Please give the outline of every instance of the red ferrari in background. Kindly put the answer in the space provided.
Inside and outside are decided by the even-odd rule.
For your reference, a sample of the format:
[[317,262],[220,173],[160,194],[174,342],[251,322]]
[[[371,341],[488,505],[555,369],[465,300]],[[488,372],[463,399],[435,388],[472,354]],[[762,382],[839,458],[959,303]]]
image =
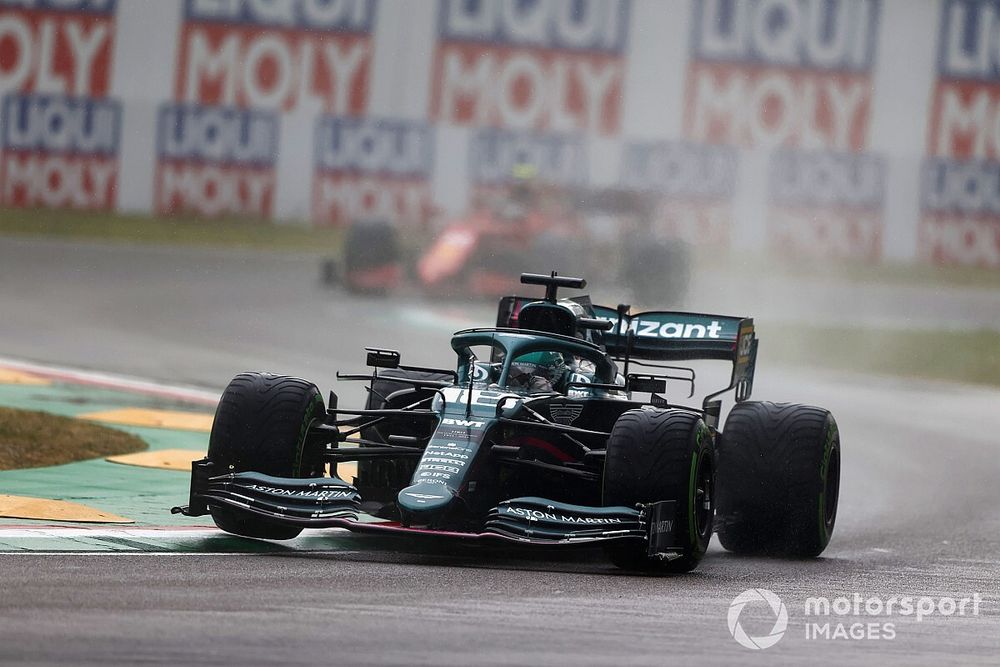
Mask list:
[[416,249],[413,260],[408,261],[396,228],[384,221],[359,221],[346,230],[343,270],[330,261],[324,268],[326,282],[340,282],[351,292],[373,295],[387,294],[411,283],[427,294],[449,297],[494,298],[515,292],[520,274],[544,265],[565,274],[588,274],[630,290],[635,300],[679,303],[687,286],[690,259],[687,245],[679,240],[657,238],[652,231],[652,219],[660,202],[654,196],[614,189],[591,189],[546,187],[519,182],[507,190],[482,192],[469,212],[448,224],[426,247]]

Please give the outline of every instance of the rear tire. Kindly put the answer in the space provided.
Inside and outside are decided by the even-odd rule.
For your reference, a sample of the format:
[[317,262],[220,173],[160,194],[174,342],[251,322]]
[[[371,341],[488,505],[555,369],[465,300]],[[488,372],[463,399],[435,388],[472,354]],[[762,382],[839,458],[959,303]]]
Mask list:
[[644,408],[627,411],[617,420],[608,439],[603,485],[603,501],[605,506],[632,506],[666,500],[677,500],[678,533],[684,541],[681,558],[663,561],[649,557],[647,542],[638,540],[608,545],[607,551],[613,563],[623,569],[671,573],[687,572],[695,568],[707,549],[712,533],[714,470],[714,455],[710,433],[699,415],[683,411]]
[[828,546],[835,524],[840,482],[840,441],[836,421],[827,410],[811,406],[765,402],[746,402],[735,405],[728,417],[718,447],[718,508],[716,528],[722,546],[733,553],[766,554],[797,558],[817,557]]
[[[303,379],[254,372],[237,375],[225,389],[217,409],[210,437],[208,458],[214,465],[215,474],[252,471],[280,477],[322,477],[323,465],[320,450],[306,451],[307,433],[312,423],[325,415],[324,403],[318,388]],[[292,539],[301,532],[301,528],[284,525],[232,507],[210,506],[212,519],[221,530],[243,536],[270,539]]]

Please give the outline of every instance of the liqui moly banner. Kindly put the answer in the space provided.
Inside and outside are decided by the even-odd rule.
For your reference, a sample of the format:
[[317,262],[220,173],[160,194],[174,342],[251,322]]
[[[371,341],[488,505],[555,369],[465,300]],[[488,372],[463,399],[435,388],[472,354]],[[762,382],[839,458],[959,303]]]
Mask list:
[[317,102],[326,112],[360,114],[367,109],[368,81],[372,49],[371,34],[376,8],[375,0],[292,0],[266,2],[261,0],[185,0],[175,84],[175,99],[181,102],[212,105],[291,110],[308,102]]
[[[690,140],[781,151],[771,155],[769,173],[768,243],[772,249],[799,255],[877,259],[881,255],[882,221],[881,194],[875,202],[869,195],[884,183],[884,161],[864,155],[868,147],[873,74],[880,0],[707,0],[695,3],[691,63],[689,67],[684,128]],[[853,204],[859,199],[866,201],[863,210]]]
[[120,103],[107,97],[110,81],[110,62],[115,29],[113,0],[25,0],[0,2],[0,204],[7,206],[108,209],[113,206],[117,175],[121,109]]
[[862,153],[791,150],[779,150],[771,156],[769,174],[771,208],[768,223],[769,246],[782,253],[800,256],[826,256],[871,260],[879,259],[882,246],[883,208],[885,193],[885,163],[881,157]]
[[258,217],[268,217],[272,209],[276,180],[275,169],[278,141],[278,118],[276,112],[225,107],[176,104],[166,104],[159,111],[157,121],[157,157],[155,201],[157,211],[161,213],[189,213],[211,217],[226,215]]
[[156,178],[156,210],[163,213],[182,212],[208,216],[225,215],[273,216],[276,182],[275,166],[278,161],[280,114],[302,110],[361,115],[367,110],[372,42],[371,34],[377,8],[374,0],[185,0],[174,83],[175,105],[162,109],[158,120],[160,140]]
[[730,242],[733,222],[732,199],[734,193],[738,164],[738,151],[729,146],[687,142],[629,142],[623,148],[619,185],[625,189],[646,193],[659,200],[653,222],[655,234],[666,238],[681,239],[694,244],[708,244],[716,248],[726,248]]
[[491,1],[440,0],[438,23],[439,39],[433,63],[431,102],[431,117],[453,125],[492,126],[511,129],[616,134],[620,127],[629,9],[629,0],[528,0],[504,2]]
[[980,265],[1000,268],[1000,49],[1000,3],[994,0],[977,2],[945,0],[941,17],[937,65],[938,75],[933,94],[926,160],[922,178],[923,212],[919,236],[919,249],[922,256],[937,263]]
[[405,120],[323,116],[317,122],[315,133],[315,169],[312,200],[313,218],[318,224],[339,225],[365,219],[391,222],[403,226],[425,226],[429,221],[434,209],[430,192],[430,180],[434,164],[432,131],[427,124]]
[[516,180],[517,170],[526,170],[532,174],[534,180],[546,186],[569,187],[586,185],[588,180],[586,145],[581,135],[508,130],[493,128],[485,128],[474,131],[470,145],[468,160],[469,179],[475,188],[486,190],[509,185]]

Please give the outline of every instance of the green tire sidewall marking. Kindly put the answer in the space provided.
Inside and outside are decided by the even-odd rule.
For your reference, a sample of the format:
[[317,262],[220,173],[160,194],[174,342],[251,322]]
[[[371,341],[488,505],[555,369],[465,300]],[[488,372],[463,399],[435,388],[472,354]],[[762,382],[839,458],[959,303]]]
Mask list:
[[703,423],[700,421],[695,436],[695,450],[693,451],[689,476],[688,510],[689,530],[689,535],[692,545],[697,546],[698,542],[697,528],[695,519],[696,487],[696,481],[697,465],[704,450],[702,444],[702,440],[706,429]]
[[301,470],[307,434],[309,429],[316,420],[314,415],[317,408],[322,411],[323,405],[323,401],[321,395],[316,395],[313,400],[307,407],[296,446],[296,454],[293,466],[293,475],[298,478],[301,474]]
[[818,514],[819,536],[821,543],[829,539],[830,535],[827,529],[825,517],[827,500],[826,495],[827,483],[829,471],[829,466],[833,451],[833,441],[838,432],[836,424],[832,420],[827,430],[827,434],[823,457],[821,462],[820,473],[820,483],[821,483],[818,506]]

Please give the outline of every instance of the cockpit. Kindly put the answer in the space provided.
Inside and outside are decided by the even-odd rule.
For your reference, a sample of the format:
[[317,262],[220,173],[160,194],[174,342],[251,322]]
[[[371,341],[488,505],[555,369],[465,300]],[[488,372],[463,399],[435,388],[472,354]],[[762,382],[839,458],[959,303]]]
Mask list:
[[606,385],[621,385],[622,381],[614,364],[607,359],[600,349],[584,341],[556,336],[534,336],[501,329],[460,331],[451,342],[459,357],[458,375],[460,384],[470,380],[475,388],[494,389],[527,395],[555,393],[574,396],[598,395],[588,384],[605,385],[599,393],[607,393]]

